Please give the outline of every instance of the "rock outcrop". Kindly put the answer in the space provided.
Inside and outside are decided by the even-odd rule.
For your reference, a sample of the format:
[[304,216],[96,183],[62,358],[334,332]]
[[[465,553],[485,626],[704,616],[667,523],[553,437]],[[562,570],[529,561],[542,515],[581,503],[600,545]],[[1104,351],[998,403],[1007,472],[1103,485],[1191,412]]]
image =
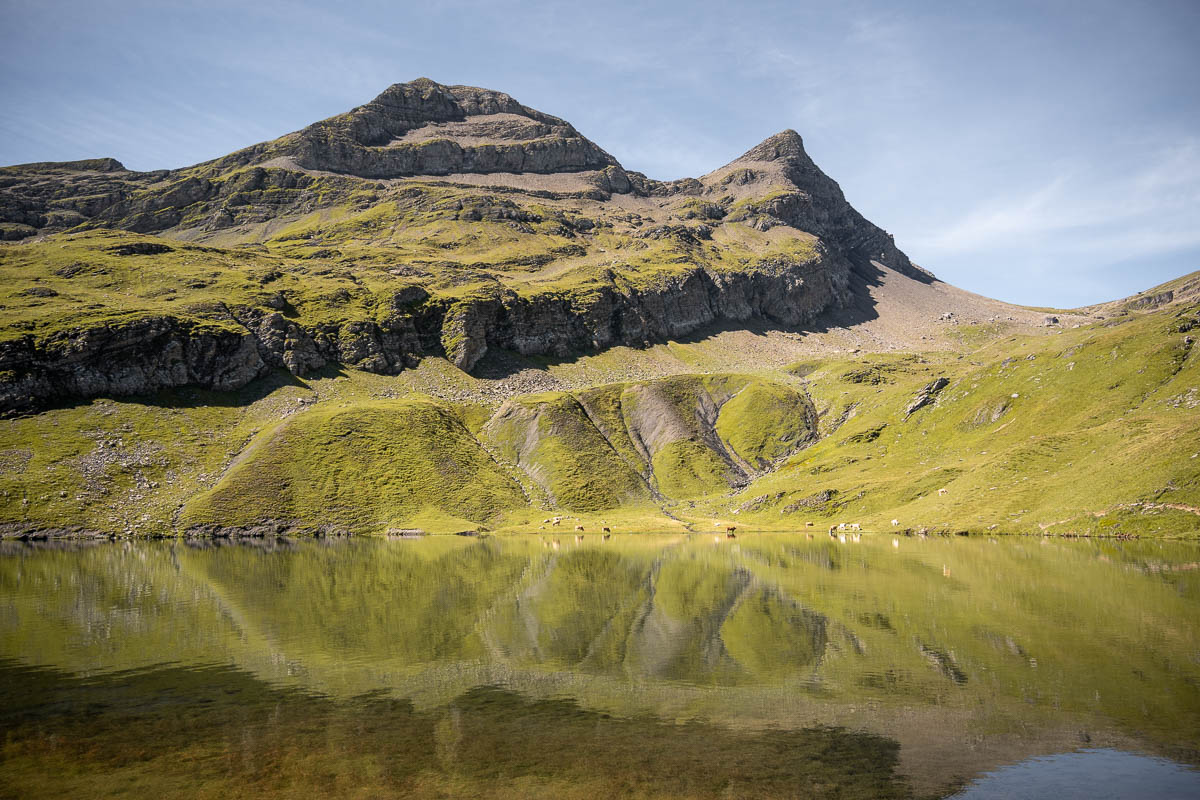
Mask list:
[[0,412],[28,410],[52,401],[100,396],[142,394],[176,386],[195,385],[217,390],[236,390],[265,373],[269,366],[262,358],[252,333],[232,327],[161,317],[146,317],[122,323],[63,331],[39,340],[31,336],[0,342]]
[[948,384],[948,380],[944,377],[939,377],[923,388],[905,410],[905,417],[906,419],[917,411],[929,405],[934,402],[937,396]]
[[491,298],[465,300],[450,307],[442,327],[442,343],[446,356],[461,369],[470,370],[491,346],[524,354],[564,356],[619,345],[640,345],[688,335],[716,321],[744,321],[755,317],[791,327],[808,323],[828,307],[841,305],[848,300],[848,275],[817,264],[781,260],[765,261],[740,272],[720,273],[698,268],[674,276],[652,290],[637,290],[612,282],[584,294],[540,294],[527,298],[508,291]]
[[789,327],[809,322],[828,306],[844,302],[849,292],[844,276],[813,263],[774,261],[735,273],[718,273],[696,267],[651,289],[636,289],[612,282],[585,292],[544,293],[526,297],[509,292],[450,301],[414,287],[393,294],[382,317],[305,327],[274,310],[233,306],[212,322],[153,316],[118,323],[64,330],[44,338],[28,335],[0,343],[0,412],[17,412],[72,398],[147,394],[166,388],[190,385],[217,390],[238,389],[276,366],[304,376],[332,362],[379,374],[396,374],[427,356],[444,355],[461,369],[470,370],[492,347],[528,355],[564,356],[619,345],[641,345],[691,333],[715,322],[764,318]]

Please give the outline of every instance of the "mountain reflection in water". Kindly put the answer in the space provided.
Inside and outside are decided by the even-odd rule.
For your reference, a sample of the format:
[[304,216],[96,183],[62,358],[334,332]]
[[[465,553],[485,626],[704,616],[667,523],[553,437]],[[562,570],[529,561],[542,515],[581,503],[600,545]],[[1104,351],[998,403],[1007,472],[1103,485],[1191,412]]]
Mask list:
[[1200,764],[1200,547],[1192,543],[982,539],[926,540],[870,536],[848,543],[790,535],[743,536],[735,541],[697,535],[591,537],[554,546],[550,537],[260,541],[251,546],[149,542],[57,547],[4,544],[0,556],[0,719],[6,735],[0,795],[281,796],[331,793],[369,796],[910,797],[951,793],[982,773],[1035,756],[1098,748],[1142,751],[1187,764]]

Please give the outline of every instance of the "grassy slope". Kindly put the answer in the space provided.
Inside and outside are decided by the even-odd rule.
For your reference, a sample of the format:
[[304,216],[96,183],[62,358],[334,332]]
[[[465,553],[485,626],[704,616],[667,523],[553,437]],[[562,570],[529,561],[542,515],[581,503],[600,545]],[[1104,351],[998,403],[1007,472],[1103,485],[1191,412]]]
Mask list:
[[[1178,305],[1060,332],[999,339],[978,331],[982,345],[963,354],[875,355],[806,364],[789,374],[763,370],[762,376],[688,376],[515,398],[510,419],[493,407],[458,405],[417,394],[422,380],[444,381],[437,369],[387,377],[352,371],[301,381],[279,374],[232,395],[179,390],[151,398],[94,401],[0,422],[0,520],[23,528],[74,527],[117,533],[167,533],[198,525],[249,525],[266,520],[380,533],[388,528],[536,530],[547,514],[567,512],[590,528],[601,521],[624,529],[710,528],[714,521],[770,530],[855,521],[870,529],[921,528],[1008,532],[1187,534],[1200,533],[1200,412],[1200,367],[1181,330],[1198,313],[1195,305]],[[949,382],[933,403],[907,417],[904,410],[925,386],[941,375]]]
[[[833,521],[855,520],[882,528],[894,516],[904,525],[977,530],[994,526],[1000,531],[1109,532],[1170,534],[1200,531],[1200,516],[1184,508],[1129,506],[1138,503],[1200,507],[1200,413],[1196,412],[1200,364],[1178,328],[1198,312],[1194,306],[1117,319],[1051,336],[1012,338],[991,342],[965,358],[881,361],[864,382],[861,363],[827,363],[806,378],[812,392],[831,406],[831,414],[849,407],[853,416],[842,426],[749,489],[747,495],[774,498],[752,518],[761,523],[796,516],[784,510],[797,499],[831,488],[838,492],[819,517]],[[905,417],[907,404],[937,375],[950,380],[934,404]]]
[[242,460],[210,491],[185,507],[181,520],[184,525],[245,526],[266,520],[297,521],[307,525],[328,524],[353,531],[378,530],[422,522],[470,528],[476,522],[492,522],[501,510],[521,507],[526,502],[519,485],[497,464],[472,436],[454,410],[431,400],[417,397],[386,401],[365,402],[344,408],[316,409],[263,432],[250,444]]
[[[821,254],[809,234],[773,235],[736,223],[725,224],[709,242],[641,237],[638,224],[589,221],[582,227],[579,202],[501,199],[481,191],[409,183],[386,192],[330,196],[326,203],[314,189],[315,210],[213,234],[205,245],[170,237],[192,238],[204,228],[170,231],[170,236],[149,236],[114,230],[87,230],[57,234],[0,247],[0,341],[27,335],[40,339],[68,330],[162,314],[229,325],[225,306],[244,305],[268,310],[286,308],[287,316],[308,327],[379,318],[393,311],[389,302],[396,292],[415,284],[446,300],[496,293],[503,287],[527,295],[554,292],[583,298],[603,284],[615,283],[627,289],[648,289],[683,271],[702,266],[718,272],[738,271],[762,260],[784,259],[817,263]],[[119,255],[122,245],[170,248],[151,254]],[[504,214],[529,221],[512,222]]]

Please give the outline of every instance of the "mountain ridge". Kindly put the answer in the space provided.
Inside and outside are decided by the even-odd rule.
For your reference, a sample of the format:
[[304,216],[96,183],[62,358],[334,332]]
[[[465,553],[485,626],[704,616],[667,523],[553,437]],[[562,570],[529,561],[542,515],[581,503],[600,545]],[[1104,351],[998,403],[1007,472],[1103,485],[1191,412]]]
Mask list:
[[[391,375],[429,355],[441,355],[468,371],[492,348],[553,357],[692,334],[708,324],[760,319],[795,328],[850,302],[851,273],[871,274],[880,263],[922,281],[934,278],[910,263],[889,235],[852,209],[837,184],[814,165],[794,130],[774,135],[706,177],[663,183],[629,172],[565,121],[520,104],[506,93],[421,80],[392,86],[363,106],[193,168],[132,174],[110,159],[4,168],[0,207],[5,238],[31,241],[33,259],[41,236],[59,231],[106,259],[168,252],[179,247],[166,242],[82,244],[105,229],[184,240],[186,256],[223,263],[235,258],[256,275],[228,276],[240,288],[220,303],[174,305],[126,295],[124,317],[114,326],[101,314],[81,313],[73,331],[33,321],[0,339],[0,406],[12,412],[57,398],[145,392],[173,386],[231,387],[281,365],[300,376],[334,362]],[[379,278],[360,310],[347,315],[323,292],[318,300],[283,290],[284,280],[260,293],[261,274],[292,273],[305,288],[321,282],[310,275],[338,272],[350,294]],[[460,183],[471,175],[512,177],[508,187]],[[213,372],[217,352],[237,355],[241,369]],[[578,191],[553,191],[562,178]]]

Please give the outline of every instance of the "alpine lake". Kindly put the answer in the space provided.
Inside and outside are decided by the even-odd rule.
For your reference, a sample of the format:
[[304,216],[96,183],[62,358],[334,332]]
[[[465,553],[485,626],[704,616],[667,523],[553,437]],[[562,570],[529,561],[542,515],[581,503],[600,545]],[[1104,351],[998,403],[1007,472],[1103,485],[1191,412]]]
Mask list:
[[953,537],[748,533],[730,539],[723,533],[536,536],[0,543],[0,798],[271,798],[616,798],[1200,797],[1200,542]]

